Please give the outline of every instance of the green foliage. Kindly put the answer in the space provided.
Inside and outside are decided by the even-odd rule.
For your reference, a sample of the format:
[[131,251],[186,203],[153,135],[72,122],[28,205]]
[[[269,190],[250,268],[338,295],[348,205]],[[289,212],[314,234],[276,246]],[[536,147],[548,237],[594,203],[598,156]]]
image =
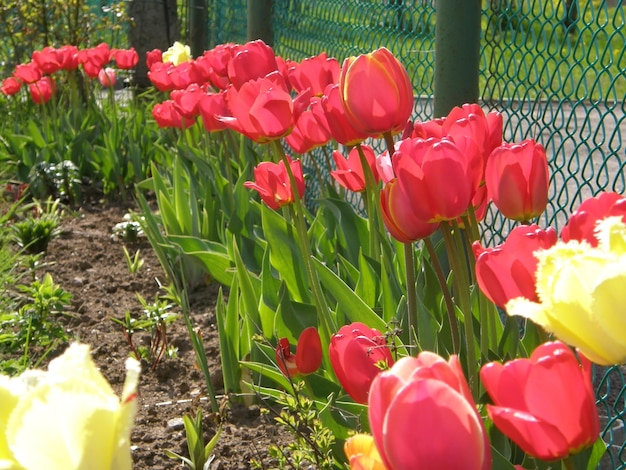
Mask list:
[[[334,458],[335,436],[329,427],[325,426],[320,415],[320,410],[316,407],[315,402],[305,395],[305,381],[294,383],[293,394],[281,392],[276,401],[280,409],[274,420],[293,436],[295,441],[281,447],[272,443],[268,449],[270,454],[277,462],[277,468],[306,468],[329,469],[343,468],[342,464]],[[251,461],[253,468],[263,468],[260,462]],[[264,409],[266,414],[272,413],[272,409]]]
[[59,285],[55,284],[50,274],[46,274],[41,281],[36,279],[28,285],[16,285],[20,293],[18,300],[18,309],[13,311],[0,311],[0,357],[6,356],[15,358],[16,354],[21,354],[18,358],[6,361],[0,361],[0,367],[4,373],[16,374],[28,368],[35,366],[48,355],[51,350],[67,341],[67,334],[61,325],[56,322],[55,316],[65,314],[65,309],[70,303],[72,296]]
[[80,199],[80,191],[81,181],[78,167],[71,161],[66,160],[55,164],[41,161],[35,164],[31,169],[28,176],[29,184],[29,189],[33,197],[37,199],[46,199],[51,198],[70,204]]
[[[122,319],[112,318],[111,320],[122,327],[122,331],[134,357],[138,360],[144,360],[151,365],[151,370],[154,370],[168,350],[167,333],[167,326],[176,320],[177,315],[170,311],[173,305],[164,299],[157,297],[153,303],[150,303],[139,294],[136,295],[142,307],[142,314],[139,318],[133,317],[130,311],[126,311],[125,315]],[[135,344],[133,337],[136,332],[148,332],[150,335],[150,344],[147,346]]]
[[[101,2],[92,2],[88,0],[4,0],[0,5],[0,35],[4,38],[0,50],[0,65],[11,68],[20,63],[26,61],[32,52],[45,46],[53,46],[74,45],[79,47],[92,46],[104,41],[116,46],[125,40],[124,35],[131,19],[127,16],[125,2],[108,2],[109,6],[101,8],[96,7]],[[0,68],[0,73],[8,71]]]
[[26,215],[24,219],[13,224],[14,236],[17,243],[26,253],[35,254],[45,252],[48,246],[49,242],[60,234],[59,226],[62,215],[58,199],[54,201],[49,199],[44,203],[37,201],[27,205],[23,209]]
[[198,408],[195,418],[191,414],[183,416],[183,420],[187,442],[187,446],[189,454],[188,458],[169,450],[164,451],[169,458],[181,460],[190,470],[208,470],[215,456],[212,453],[218,441],[221,434],[221,426],[219,426],[215,434],[208,443],[205,444],[203,429],[203,423],[202,410]]
[[131,275],[135,275],[144,263],[144,260],[140,256],[140,250],[137,250],[134,255],[131,256],[126,247],[123,246],[124,257],[126,261],[129,271]]

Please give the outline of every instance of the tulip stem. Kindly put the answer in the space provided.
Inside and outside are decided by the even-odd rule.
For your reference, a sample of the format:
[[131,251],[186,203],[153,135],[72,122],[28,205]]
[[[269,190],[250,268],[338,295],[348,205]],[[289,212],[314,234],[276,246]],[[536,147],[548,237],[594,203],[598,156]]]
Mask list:
[[378,259],[380,254],[379,225],[378,208],[376,203],[377,187],[372,171],[364,153],[361,145],[357,144],[356,146],[363,172],[365,181],[365,190],[363,196],[367,212],[369,228],[369,256],[374,259]]
[[455,309],[450,291],[447,284],[445,276],[438,257],[431,239],[428,237],[423,240],[428,252],[445,302],[450,326],[454,354],[459,354],[460,350],[460,335],[458,327],[458,323],[456,318]]
[[417,346],[414,344],[413,337],[418,338],[419,325],[418,324],[417,302],[416,287],[415,265],[414,256],[414,249],[412,241],[404,244],[404,251],[406,275],[407,303],[407,322],[409,337],[409,346]]
[[568,457],[564,459],[563,458],[562,463],[566,470],[574,470],[576,467],[574,463],[571,458],[572,457]]
[[304,218],[304,207],[298,191],[296,181],[288,159],[279,140],[272,141],[272,143],[276,152],[284,163],[290,182],[294,199],[294,204],[290,206],[298,235],[299,244],[314,300],[324,339],[329,341],[331,336],[337,329],[322,291],[319,278],[311,260],[313,256],[309,242],[305,219]]
[[[458,225],[454,222],[442,222],[441,226],[442,230],[442,234],[453,272],[453,277],[455,288],[454,293],[463,315],[463,320],[465,332],[465,336],[467,360],[468,382],[474,396],[477,396],[478,389],[476,356],[474,340],[473,319],[473,314],[471,308],[467,270],[467,262],[464,249],[462,243],[458,238]],[[455,230],[452,229],[455,224]]]

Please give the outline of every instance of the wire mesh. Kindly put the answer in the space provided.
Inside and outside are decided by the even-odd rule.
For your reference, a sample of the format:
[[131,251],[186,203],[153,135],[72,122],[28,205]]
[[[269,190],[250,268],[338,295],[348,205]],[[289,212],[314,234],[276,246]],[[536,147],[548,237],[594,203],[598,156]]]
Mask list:
[[[620,0],[489,0],[483,2],[480,77],[481,103],[486,111],[494,109],[503,113],[505,123],[504,137],[507,142],[533,138],[547,149],[551,174],[550,199],[547,210],[538,223],[560,228],[570,213],[585,199],[604,190],[625,192],[624,167],[626,160],[625,116],[626,74],[626,5]],[[385,45],[405,64],[413,83],[416,97],[414,119],[425,120],[433,117],[433,89],[436,0],[274,0],[273,32],[276,53],[296,61],[324,52],[341,60]],[[625,423],[626,387],[623,367],[595,368],[598,405],[602,417],[603,437],[609,446],[600,468],[626,469]],[[483,230],[484,243],[492,244],[500,243],[511,227],[495,210],[489,210]],[[321,164],[326,160],[323,152],[307,157],[314,158]]]

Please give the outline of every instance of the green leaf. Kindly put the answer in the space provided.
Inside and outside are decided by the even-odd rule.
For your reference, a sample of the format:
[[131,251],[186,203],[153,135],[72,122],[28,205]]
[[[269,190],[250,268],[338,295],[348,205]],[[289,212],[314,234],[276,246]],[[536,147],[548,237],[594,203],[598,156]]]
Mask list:
[[375,328],[382,332],[386,330],[387,325],[347,284],[320,261],[312,257],[313,264],[319,274],[320,280],[323,285],[331,294],[335,299],[337,303],[352,322],[361,322],[370,327]]
[[[304,263],[300,250],[296,229],[275,211],[262,205],[262,225],[270,250],[270,258],[271,264],[285,282],[293,299],[302,302],[310,302],[310,296]],[[307,239],[304,243],[308,243]]]
[[166,239],[172,243],[180,247],[184,253],[201,261],[209,274],[220,283],[225,286],[230,286],[234,275],[234,267],[231,259],[225,246],[219,243],[201,239],[193,236],[179,235],[167,235]]
[[231,286],[229,301],[226,306],[223,297],[222,289],[219,290],[216,306],[216,314],[222,371],[225,393],[238,393],[240,390],[239,385],[241,378],[241,369],[239,363],[240,359],[239,354],[239,340],[240,336],[239,325],[239,319],[236,307],[237,303],[238,291],[237,279],[235,277]]
[[273,322],[268,321],[262,322],[259,310],[259,299],[261,291],[261,282],[259,278],[251,274],[246,268],[240,255],[236,242],[233,237],[232,246],[237,275],[240,284],[241,296],[243,303],[245,317],[249,320],[254,327],[253,330],[258,331],[262,331],[266,337],[272,337]]

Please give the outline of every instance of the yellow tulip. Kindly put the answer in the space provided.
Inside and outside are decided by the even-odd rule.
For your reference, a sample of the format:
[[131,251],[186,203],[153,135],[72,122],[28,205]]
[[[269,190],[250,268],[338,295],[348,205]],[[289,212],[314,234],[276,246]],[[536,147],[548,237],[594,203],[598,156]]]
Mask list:
[[131,358],[126,361],[127,375],[120,400],[94,364],[87,345],[72,344],[64,354],[50,362],[47,372],[37,371],[28,371],[16,378],[0,377],[0,468],[32,470],[45,468],[55,470],[130,470],[132,465],[130,450],[130,434],[137,406],[137,388],[140,370],[139,362]]
[[169,49],[162,54],[162,59],[164,63],[169,62],[176,66],[182,63],[187,62],[191,60],[191,54],[190,47],[181,43],[176,41]]
[[576,347],[591,361],[601,365],[626,364],[626,315],[623,310],[626,303],[626,226],[619,217],[610,217],[598,223],[595,235],[599,242],[596,248],[585,242],[572,241],[558,243],[551,248],[535,253],[539,261],[537,271],[537,291],[539,303],[520,298],[509,301],[505,307],[509,315],[518,315],[528,318],[564,342]]
[[344,451],[349,461],[351,470],[387,470],[375,445],[373,436],[365,434],[357,434],[347,439],[344,445]]

